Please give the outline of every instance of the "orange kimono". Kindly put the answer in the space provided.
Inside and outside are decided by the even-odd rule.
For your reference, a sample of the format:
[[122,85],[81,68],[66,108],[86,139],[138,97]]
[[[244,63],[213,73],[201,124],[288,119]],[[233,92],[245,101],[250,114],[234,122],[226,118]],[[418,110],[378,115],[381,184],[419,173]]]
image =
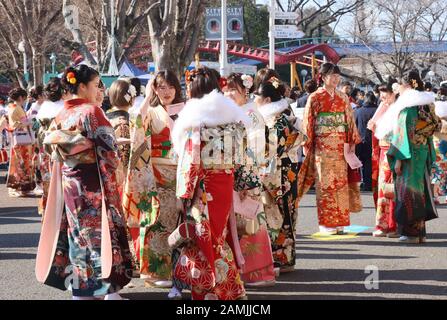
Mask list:
[[353,112],[346,95],[336,90],[333,98],[326,89],[320,88],[309,97],[304,113],[303,126],[307,139],[304,146],[307,150],[306,158],[300,171],[298,183],[299,200],[315,182],[319,225],[330,228],[350,226],[350,212],[357,212],[362,209],[359,184],[348,180],[349,171],[347,163],[344,157],[344,143],[353,145],[358,144],[361,139],[356,127]]

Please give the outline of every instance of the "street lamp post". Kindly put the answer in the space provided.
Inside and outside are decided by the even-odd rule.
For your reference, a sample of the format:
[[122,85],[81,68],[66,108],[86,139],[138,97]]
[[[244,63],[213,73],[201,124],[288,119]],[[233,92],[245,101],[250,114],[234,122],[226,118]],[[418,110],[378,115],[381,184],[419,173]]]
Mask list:
[[303,79],[303,88],[304,88],[306,76],[308,75],[308,71],[306,69],[302,69],[300,73]]
[[428,72],[428,76],[430,77],[430,83],[433,83],[433,77],[435,76],[435,72],[431,70]]
[[25,48],[25,43],[23,40],[19,43],[18,48],[18,50],[23,54],[24,76],[25,82],[28,82],[28,76],[27,78],[28,73],[27,56]]
[[53,52],[52,51],[50,58],[51,63],[52,61],[52,74],[55,74],[55,65],[57,57],[55,53]]

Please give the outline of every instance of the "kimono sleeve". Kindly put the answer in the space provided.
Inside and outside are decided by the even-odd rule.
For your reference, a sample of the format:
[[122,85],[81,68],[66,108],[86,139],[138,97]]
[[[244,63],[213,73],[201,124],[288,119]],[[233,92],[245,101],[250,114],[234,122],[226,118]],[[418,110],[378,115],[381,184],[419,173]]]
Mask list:
[[307,139],[303,145],[307,148],[311,148],[314,142],[315,134],[315,129],[316,115],[318,104],[317,96],[315,94],[311,94],[307,100],[306,106],[304,112],[302,126],[303,131]]
[[200,158],[201,147],[200,128],[192,128],[185,133],[183,152],[179,156],[179,161],[177,171],[177,183],[176,194],[177,198],[190,199],[194,197],[195,192],[199,179],[201,156]]
[[93,141],[94,143],[98,161],[102,172],[114,172],[119,165],[119,161],[117,143],[114,130],[103,111],[98,107],[92,106],[85,119],[84,127],[87,133],[87,137]]
[[397,160],[406,160],[411,158],[411,151],[410,135],[414,134],[415,128],[415,115],[412,115],[410,108],[408,108],[401,111],[398,118],[398,125],[393,133],[391,141],[391,146],[386,155]]
[[26,118],[24,113],[20,112],[21,111],[20,107],[13,107],[11,111],[11,108],[8,113],[8,118],[9,126],[13,129],[19,129],[24,127],[23,123],[21,122],[25,120],[24,118]]
[[244,165],[235,168],[234,190],[238,192],[245,190],[249,190],[261,187],[262,185],[259,177],[256,173],[255,169],[252,167]]
[[346,104],[345,115],[346,113],[347,132],[346,143],[353,144],[358,144],[362,142],[362,139],[358,131],[356,123],[356,119],[354,113],[354,111],[347,97],[345,95],[344,100]]

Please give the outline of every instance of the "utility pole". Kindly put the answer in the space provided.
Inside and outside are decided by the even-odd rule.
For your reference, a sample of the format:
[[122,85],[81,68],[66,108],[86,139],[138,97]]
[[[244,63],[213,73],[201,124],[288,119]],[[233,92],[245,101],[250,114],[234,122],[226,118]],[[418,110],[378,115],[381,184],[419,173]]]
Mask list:
[[222,77],[226,77],[227,75],[227,66],[228,62],[227,55],[227,1],[225,0],[221,0],[221,34],[220,55],[220,73]]
[[270,0],[270,8],[269,29],[269,68],[271,69],[275,69],[275,0]]

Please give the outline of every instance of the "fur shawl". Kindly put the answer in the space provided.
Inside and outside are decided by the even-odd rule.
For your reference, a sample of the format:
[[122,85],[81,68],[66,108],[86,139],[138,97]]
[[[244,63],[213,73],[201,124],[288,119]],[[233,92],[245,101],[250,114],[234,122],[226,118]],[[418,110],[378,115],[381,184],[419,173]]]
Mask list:
[[444,120],[447,120],[447,101],[436,101],[435,104],[435,111],[436,115]]
[[212,127],[233,123],[243,123],[247,129],[251,124],[251,120],[244,109],[238,106],[233,100],[215,90],[200,99],[192,99],[188,101],[182,111],[178,114],[178,118],[175,123],[171,136],[175,152],[180,155],[186,138],[186,132],[192,128],[201,126]]
[[56,117],[58,113],[62,110],[64,106],[64,102],[62,100],[55,102],[49,101],[45,101],[42,105],[36,117],[40,120],[48,119],[52,119]]
[[378,139],[382,139],[390,133],[397,127],[398,123],[398,118],[401,111],[407,108],[418,106],[433,104],[435,100],[434,96],[430,93],[413,90],[414,89],[409,89],[400,96],[395,103],[390,106],[381,119],[378,123],[375,131],[375,135]]
[[265,120],[266,122],[277,116],[277,115],[281,113],[289,107],[289,102],[285,99],[281,99],[280,101],[274,102],[258,107],[258,110],[261,114]]

